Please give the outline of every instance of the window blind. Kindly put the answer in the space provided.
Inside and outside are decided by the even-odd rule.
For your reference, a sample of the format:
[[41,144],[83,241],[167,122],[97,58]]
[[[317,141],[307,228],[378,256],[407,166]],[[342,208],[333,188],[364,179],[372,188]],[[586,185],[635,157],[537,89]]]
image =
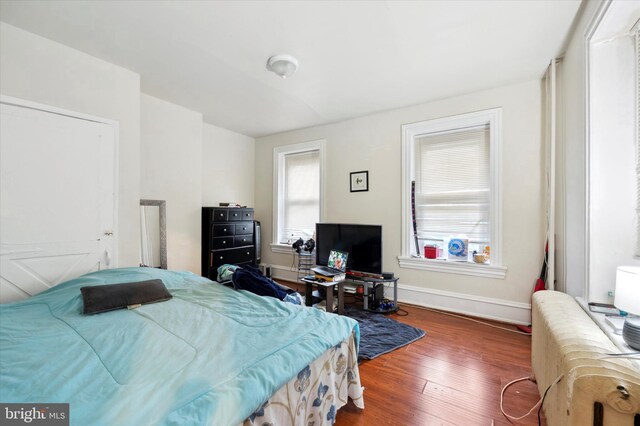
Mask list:
[[489,126],[479,126],[449,132],[426,134],[416,138],[415,172],[416,186],[416,225],[420,239],[444,239],[452,235],[466,234],[471,241],[490,242],[490,201]]
[[284,164],[284,222],[283,234],[280,239],[281,242],[294,241],[300,238],[307,239],[311,237],[315,231],[315,224],[319,222],[320,188],[320,156],[318,150],[304,152],[285,155]]

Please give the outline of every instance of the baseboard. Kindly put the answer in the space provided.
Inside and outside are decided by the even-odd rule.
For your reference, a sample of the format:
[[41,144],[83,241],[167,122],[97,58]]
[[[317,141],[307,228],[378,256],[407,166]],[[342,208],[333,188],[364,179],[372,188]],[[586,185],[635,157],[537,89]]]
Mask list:
[[[512,302],[503,300],[433,289],[424,288],[405,284],[398,284],[398,302],[404,303],[474,316],[488,319],[516,324],[527,325],[531,323],[531,304]],[[270,265],[273,278],[296,282],[298,276],[297,269],[281,265]],[[393,290],[390,286],[385,289],[385,296],[390,299],[393,297]]]
[[297,282],[298,274],[297,268],[294,265],[293,270],[291,266],[275,265],[271,264],[272,277],[275,278],[284,280],[288,281]]
[[[494,320],[517,324],[527,325],[531,323],[531,305],[526,303],[513,302],[490,298],[419,287],[403,284],[398,284],[398,301],[410,304],[453,312]],[[393,288],[386,288],[386,298],[393,298]]]

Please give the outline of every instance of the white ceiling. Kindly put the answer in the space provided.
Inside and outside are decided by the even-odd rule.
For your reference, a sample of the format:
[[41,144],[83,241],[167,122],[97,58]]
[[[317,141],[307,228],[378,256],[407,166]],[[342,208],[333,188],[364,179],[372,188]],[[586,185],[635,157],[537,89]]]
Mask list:
[[[351,2],[177,1],[4,1],[0,2],[0,20],[140,73],[143,92],[202,112],[206,122],[254,137],[332,122],[522,81],[539,78],[551,59],[560,53],[581,1],[355,1]],[[264,68],[269,56],[286,52],[297,57],[300,63],[298,73],[284,81]]]

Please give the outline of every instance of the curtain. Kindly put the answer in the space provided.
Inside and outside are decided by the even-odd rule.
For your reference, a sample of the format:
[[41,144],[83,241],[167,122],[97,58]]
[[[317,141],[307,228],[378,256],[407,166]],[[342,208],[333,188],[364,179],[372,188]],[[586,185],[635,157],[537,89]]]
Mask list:
[[284,233],[280,241],[295,240],[300,237],[304,239],[310,238],[315,231],[315,224],[320,220],[320,163],[320,155],[318,150],[285,155],[284,176],[285,185],[284,190]]

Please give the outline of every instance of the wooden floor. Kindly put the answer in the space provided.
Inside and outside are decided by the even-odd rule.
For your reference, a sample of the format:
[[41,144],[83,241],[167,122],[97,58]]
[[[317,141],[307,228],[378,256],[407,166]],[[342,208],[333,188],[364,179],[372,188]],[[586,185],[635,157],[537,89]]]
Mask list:
[[[390,315],[393,319],[421,328],[428,333],[425,337],[402,348],[369,361],[364,361],[360,366],[361,381],[365,389],[365,410],[359,410],[351,403],[338,411],[336,426],[357,425],[510,425],[500,411],[500,392],[503,386],[514,379],[531,375],[531,340],[529,336],[512,333],[417,307],[400,305],[408,312],[408,316]],[[535,384],[527,380],[513,385],[505,392],[505,411],[514,416],[519,416],[527,412],[540,398]],[[535,413],[515,424],[537,425],[537,417]],[[494,323],[505,327],[516,328],[505,324]],[[546,423],[542,414],[542,424]]]
[[[338,411],[335,426],[360,426],[383,425],[406,426],[457,425],[462,426],[489,425],[538,425],[537,412],[519,421],[511,423],[500,412],[500,393],[504,385],[518,378],[531,376],[531,337],[502,330],[465,319],[414,306],[399,304],[409,315],[390,314],[389,317],[422,329],[428,333],[422,339],[372,360],[364,361],[359,367],[364,394],[365,410],[360,410],[350,402]],[[504,410],[517,418],[529,411],[540,398],[536,385],[528,379],[508,387],[504,399]],[[283,281],[282,283],[303,293],[305,289],[301,284]],[[516,326],[474,318],[495,325],[516,330]],[[346,305],[353,305],[353,296],[346,296]],[[541,413],[541,425],[547,425],[543,413]]]

